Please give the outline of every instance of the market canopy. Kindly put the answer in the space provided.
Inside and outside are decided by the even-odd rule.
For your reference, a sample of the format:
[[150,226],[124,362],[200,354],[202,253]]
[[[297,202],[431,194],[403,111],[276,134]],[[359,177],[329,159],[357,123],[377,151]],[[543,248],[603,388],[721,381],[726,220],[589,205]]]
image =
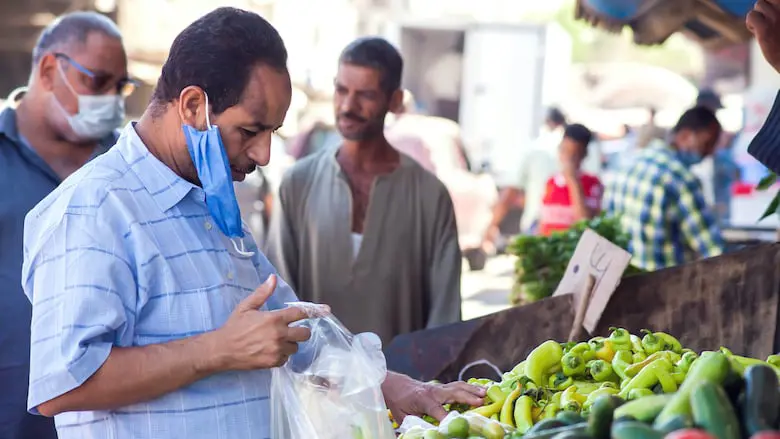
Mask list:
[[720,46],[725,44],[743,42],[749,40],[751,36],[744,24],[744,18],[756,0],[577,0],[576,18],[585,20],[597,27],[614,32],[620,32],[626,25],[634,31],[634,41],[638,44],[650,45],[663,43],[668,37],[677,32],[683,32],[708,47]]

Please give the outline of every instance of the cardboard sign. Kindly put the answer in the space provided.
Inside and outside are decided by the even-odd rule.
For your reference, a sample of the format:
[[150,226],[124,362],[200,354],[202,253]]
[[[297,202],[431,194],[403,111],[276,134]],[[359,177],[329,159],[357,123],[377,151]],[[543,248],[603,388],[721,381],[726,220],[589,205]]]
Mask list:
[[593,286],[590,292],[590,300],[583,301],[583,305],[588,307],[583,320],[583,326],[589,333],[593,333],[606,306],[617,287],[625,270],[630,262],[631,254],[599,235],[591,229],[586,229],[582,236],[568,265],[566,271],[553,296],[568,294],[575,294],[574,304],[580,303],[580,294],[589,294],[583,291],[583,286],[588,280],[588,276],[593,276]]

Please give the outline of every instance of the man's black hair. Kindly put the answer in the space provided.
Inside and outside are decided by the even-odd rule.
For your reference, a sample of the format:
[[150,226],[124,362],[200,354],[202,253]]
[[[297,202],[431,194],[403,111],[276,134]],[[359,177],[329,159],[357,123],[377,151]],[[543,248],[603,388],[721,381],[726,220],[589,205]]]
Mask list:
[[571,124],[567,125],[564,131],[564,137],[575,141],[583,146],[587,151],[587,145],[591,142],[593,135],[591,131],[588,128],[581,124]]
[[364,37],[356,40],[349,44],[342,52],[339,59],[339,63],[351,64],[357,66],[373,68],[379,71],[381,76],[381,87],[388,95],[400,89],[403,70],[403,60],[398,50],[390,43],[384,39],[377,37]]
[[702,106],[697,106],[685,111],[672,130],[673,133],[677,133],[684,129],[687,129],[695,131],[703,131],[709,129],[714,125],[720,127],[720,124],[714,112],[709,108]]
[[287,68],[287,51],[277,30],[267,21],[256,13],[229,7],[221,7],[205,15],[188,26],[174,40],[152,97],[153,104],[166,104],[178,98],[182,90],[188,86],[197,86],[206,91],[214,113],[218,114],[238,104],[249,80],[253,68],[262,64],[284,72]]
[[547,110],[546,120],[558,126],[564,125],[567,123],[566,118],[564,114],[561,110],[556,107],[552,107]]
[[50,52],[61,50],[69,44],[85,44],[88,37],[91,33],[96,32],[121,40],[121,32],[115,23],[110,18],[95,12],[83,11],[65,14],[57,18],[42,31],[32,52],[33,67],[37,66],[43,56]]

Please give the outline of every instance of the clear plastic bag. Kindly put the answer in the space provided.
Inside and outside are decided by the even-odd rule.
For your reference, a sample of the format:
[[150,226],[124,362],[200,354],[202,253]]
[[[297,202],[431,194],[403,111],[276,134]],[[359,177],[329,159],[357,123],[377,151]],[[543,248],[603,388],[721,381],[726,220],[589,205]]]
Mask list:
[[293,325],[311,328],[311,339],[300,346],[299,352],[292,356],[286,364],[272,371],[271,400],[271,417],[272,439],[394,439],[395,435],[389,419],[381,388],[387,372],[385,358],[381,350],[381,342],[375,334],[367,333],[353,335],[332,315],[324,312],[320,305],[304,302],[294,302],[287,305],[303,308],[310,317]]

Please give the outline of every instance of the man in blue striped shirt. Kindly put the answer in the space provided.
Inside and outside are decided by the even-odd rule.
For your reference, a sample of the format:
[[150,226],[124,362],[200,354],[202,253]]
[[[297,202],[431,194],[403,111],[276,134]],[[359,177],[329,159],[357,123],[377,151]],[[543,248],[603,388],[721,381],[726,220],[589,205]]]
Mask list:
[[[193,23],[175,39],[150,105],[140,121],[127,127],[114,148],[69,178],[26,217],[22,285],[33,306],[31,334],[31,366],[28,407],[32,412],[55,417],[59,438],[269,438],[269,369],[283,364],[310,335],[307,329],[288,325],[306,317],[300,309],[283,307],[297,296],[275,272],[242,225],[231,183],[269,161],[271,133],[281,125],[290,102],[291,90],[284,44],[275,29],[257,14],[231,8],[220,8]],[[397,374],[389,374],[382,388],[389,406],[398,419],[407,414],[445,415],[441,405],[448,402],[481,403],[484,392],[464,383],[441,385],[423,384]]]

